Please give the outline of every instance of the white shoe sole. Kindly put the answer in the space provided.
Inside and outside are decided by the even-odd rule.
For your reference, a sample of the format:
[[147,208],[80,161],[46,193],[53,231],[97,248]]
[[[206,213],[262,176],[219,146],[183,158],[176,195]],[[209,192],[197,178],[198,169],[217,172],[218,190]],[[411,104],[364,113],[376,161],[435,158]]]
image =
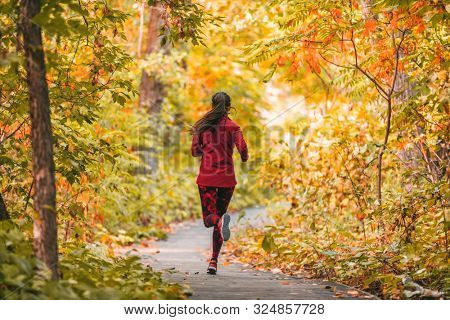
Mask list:
[[224,214],[222,218],[222,231],[221,229],[222,236],[224,241],[228,241],[230,239],[231,233],[229,223],[230,225],[231,218],[228,214]]
[[213,267],[208,267],[207,272],[208,274],[215,275],[217,273],[217,269]]

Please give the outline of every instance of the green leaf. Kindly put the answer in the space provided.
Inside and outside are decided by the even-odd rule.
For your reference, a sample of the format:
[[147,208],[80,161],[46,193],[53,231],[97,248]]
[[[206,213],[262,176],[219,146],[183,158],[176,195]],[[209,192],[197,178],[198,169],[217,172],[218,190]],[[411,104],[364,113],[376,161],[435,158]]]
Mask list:
[[270,71],[264,76],[263,81],[265,83],[267,83],[273,76],[277,68],[277,64],[272,64],[272,67]]
[[266,234],[263,239],[262,243],[262,247],[265,251],[270,253],[271,252],[275,251],[277,247],[274,240],[273,236],[270,234]]

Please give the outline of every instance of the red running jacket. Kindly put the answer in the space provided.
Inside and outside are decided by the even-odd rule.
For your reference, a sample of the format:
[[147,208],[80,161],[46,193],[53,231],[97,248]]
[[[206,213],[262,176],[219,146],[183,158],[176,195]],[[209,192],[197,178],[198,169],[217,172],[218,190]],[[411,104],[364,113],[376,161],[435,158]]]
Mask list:
[[248,159],[248,153],[247,146],[242,134],[240,127],[228,117],[224,115],[215,129],[209,129],[199,134],[194,135],[192,141],[191,152],[194,157],[202,156],[200,168],[196,183],[202,186],[225,187],[231,187],[237,184],[234,171],[234,167],[232,155],[235,144],[242,160],[245,163]]

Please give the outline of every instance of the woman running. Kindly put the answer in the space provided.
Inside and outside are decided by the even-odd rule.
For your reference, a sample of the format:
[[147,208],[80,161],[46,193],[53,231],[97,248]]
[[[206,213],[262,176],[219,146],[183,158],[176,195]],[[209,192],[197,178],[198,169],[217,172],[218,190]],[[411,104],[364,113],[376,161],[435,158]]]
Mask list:
[[240,127],[228,117],[231,106],[231,97],[224,92],[217,92],[212,98],[212,109],[193,125],[192,132],[193,136],[191,150],[193,157],[202,157],[199,173],[196,181],[200,195],[204,225],[208,228],[213,226],[212,247],[212,256],[208,266],[207,273],[216,275],[218,258],[223,242],[230,238],[230,217],[226,212],[235,187],[237,183],[234,172],[233,156],[233,149],[235,145],[244,163],[248,160],[248,151]]

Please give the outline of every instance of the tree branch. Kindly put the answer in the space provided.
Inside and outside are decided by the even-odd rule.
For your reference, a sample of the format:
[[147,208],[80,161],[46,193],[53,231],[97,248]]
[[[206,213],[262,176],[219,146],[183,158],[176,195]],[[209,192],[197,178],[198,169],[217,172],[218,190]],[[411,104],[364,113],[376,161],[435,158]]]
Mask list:
[[[354,43],[353,32],[352,35],[351,41],[354,51],[355,62],[353,66],[366,76],[377,88],[377,90],[381,95],[381,96],[387,100],[388,94],[384,88],[380,85],[376,79],[368,74],[365,70],[361,68],[359,63],[358,60],[357,50],[355,42]],[[380,93],[381,90],[383,94]]]
[[391,97],[395,89],[395,85],[398,74],[398,68],[399,62],[400,56],[399,58],[400,53],[401,45],[403,41],[405,38],[405,32],[402,32],[402,36],[400,42],[398,46],[395,45],[395,37],[393,45],[396,51],[395,57],[396,61],[395,67],[393,80],[389,93],[389,97]]
[[17,132],[18,132],[23,125],[24,124],[26,123],[26,120],[22,120],[24,121],[20,124],[19,125],[14,131],[9,134],[4,138],[1,141],[0,139],[0,144],[4,143],[4,142],[10,138]]

